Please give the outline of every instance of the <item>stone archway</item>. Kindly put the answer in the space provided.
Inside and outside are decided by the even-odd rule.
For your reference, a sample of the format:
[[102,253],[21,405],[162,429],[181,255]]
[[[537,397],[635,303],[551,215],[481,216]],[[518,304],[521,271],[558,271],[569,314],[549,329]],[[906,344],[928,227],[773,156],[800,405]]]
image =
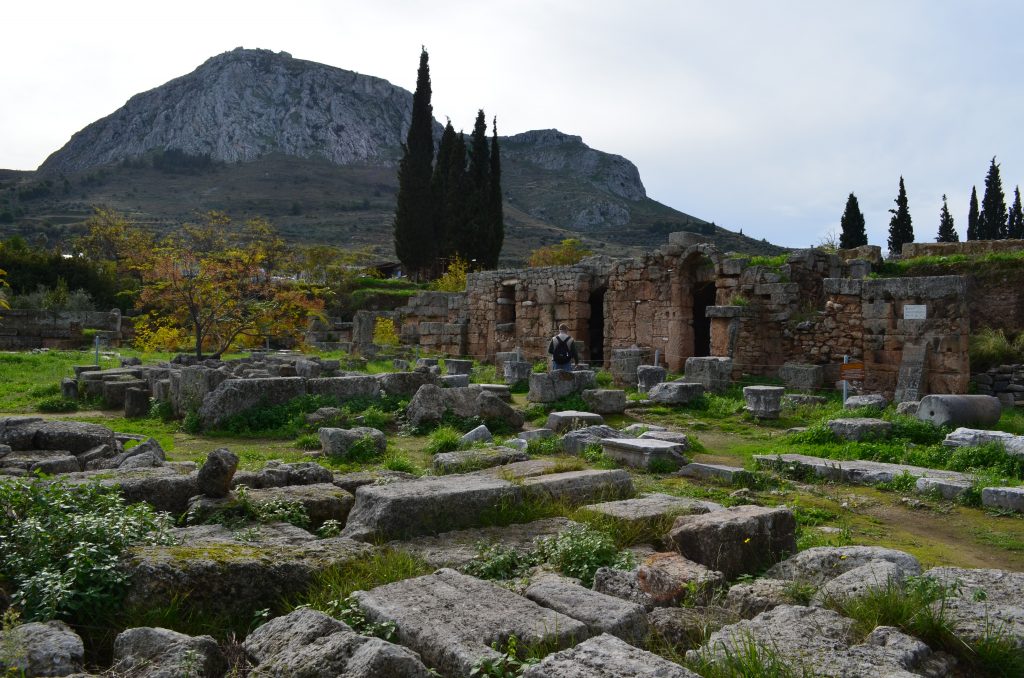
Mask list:
[[669,327],[669,338],[665,359],[670,370],[682,370],[687,358],[694,356],[706,356],[711,354],[711,320],[706,313],[706,307],[716,305],[716,280],[720,264],[717,249],[702,245],[689,248],[679,259],[677,267],[673,273],[672,300],[674,309]]

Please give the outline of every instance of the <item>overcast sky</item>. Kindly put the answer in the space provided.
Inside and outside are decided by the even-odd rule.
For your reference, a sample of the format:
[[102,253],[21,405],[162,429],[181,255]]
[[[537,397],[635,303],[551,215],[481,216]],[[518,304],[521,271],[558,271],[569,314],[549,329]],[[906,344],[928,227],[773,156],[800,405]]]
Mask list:
[[551,0],[464,1],[177,1],[172,3],[51,1],[5,4],[0,54],[0,168],[33,169],[78,130],[123,105],[130,96],[192,71],[210,56],[241,46],[289,52],[296,57],[373,75],[413,90],[420,44],[430,51],[434,116],[470,130],[477,108],[497,115],[502,135],[549,127],[581,136],[590,147],[625,156],[636,164],[650,196],[682,211],[788,247],[815,244],[837,227],[849,191],[855,191],[865,212],[870,242],[884,245],[900,174],[904,175],[917,241],[934,240],[943,192],[963,237],[971,185],[981,192],[990,157],[999,156],[1008,203],[1016,183],[1024,183],[1024,94],[1020,72],[1024,42],[1024,3],[1008,1],[766,2]]

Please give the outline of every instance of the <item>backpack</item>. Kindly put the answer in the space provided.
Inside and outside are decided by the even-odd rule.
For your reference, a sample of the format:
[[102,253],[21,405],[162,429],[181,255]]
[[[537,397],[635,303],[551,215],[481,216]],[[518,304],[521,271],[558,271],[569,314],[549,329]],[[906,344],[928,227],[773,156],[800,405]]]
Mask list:
[[570,362],[571,358],[571,353],[568,340],[563,340],[558,335],[554,338],[556,343],[553,354],[554,363],[563,364]]

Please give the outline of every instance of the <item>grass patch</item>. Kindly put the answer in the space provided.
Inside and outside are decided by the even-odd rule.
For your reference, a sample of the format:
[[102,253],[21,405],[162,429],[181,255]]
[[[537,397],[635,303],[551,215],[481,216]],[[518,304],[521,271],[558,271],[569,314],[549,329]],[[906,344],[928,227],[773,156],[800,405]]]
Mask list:
[[430,433],[428,437],[428,442],[425,448],[426,452],[432,455],[460,450],[466,447],[465,443],[462,440],[462,432],[451,426],[441,426]]
[[74,412],[79,409],[79,405],[77,401],[64,398],[60,396],[52,396],[40,399],[36,406],[38,411],[46,413],[61,413]]
[[526,451],[531,456],[552,456],[561,454],[562,450],[560,437],[556,436],[550,436],[546,438],[536,438],[528,440]]
[[801,664],[798,658],[783,657],[775,647],[759,642],[751,635],[746,635],[723,646],[716,646],[716,652],[701,651],[697,659],[685,664],[704,678],[815,678],[814,672]]
[[286,607],[289,611],[300,606],[308,606],[336,617],[345,600],[354,592],[361,590],[367,591],[382,585],[432,573],[435,569],[419,558],[402,551],[386,549],[332,567],[316,576],[310,588],[303,594],[288,602]]
[[310,518],[302,502],[277,499],[264,501],[259,501],[252,498],[247,487],[241,484],[234,491],[234,499],[223,506],[204,514],[197,513],[195,507],[185,515],[184,523],[189,524],[221,524],[233,529],[238,529],[251,522],[263,523],[286,522],[304,529],[310,527]]

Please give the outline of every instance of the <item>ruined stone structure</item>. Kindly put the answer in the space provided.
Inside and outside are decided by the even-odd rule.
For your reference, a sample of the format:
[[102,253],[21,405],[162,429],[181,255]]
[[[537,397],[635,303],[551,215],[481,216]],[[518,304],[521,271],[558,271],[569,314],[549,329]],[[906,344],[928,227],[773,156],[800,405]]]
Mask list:
[[132,335],[132,326],[128,319],[123,319],[118,308],[108,312],[24,310],[0,310],[0,350],[21,350],[37,348],[76,349],[87,343],[82,332],[86,329],[95,329],[102,335],[108,345],[117,346]]
[[[396,313],[402,318],[402,341],[441,353],[491,361],[497,353],[518,350],[526,360],[547,359],[546,348],[559,323],[565,323],[580,345],[582,358],[594,365],[611,366],[613,351],[638,347],[670,370],[680,372],[689,356],[719,356],[733,358],[734,378],[742,374],[777,376],[784,364],[821,365],[826,388],[839,378],[839,366],[845,358],[866,364],[861,387],[905,400],[927,393],[965,393],[969,381],[968,338],[972,328],[987,326],[1018,328],[1024,324],[1024,289],[1000,276],[928,276],[876,279],[867,278],[878,258],[877,247],[841,253],[848,258],[812,249],[796,251],[780,266],[751,265],[749,257],[721,253],[711,245],[691,242],[692,234],[672,234],[666,246],[640,257],[618,260],[595,256],[572,266],[492,271],[470,274],[465,294],[432,292],[418,295]],[[943,253],[955,253],[945,244]],[[964,252],[975,245],[963,243]]]

